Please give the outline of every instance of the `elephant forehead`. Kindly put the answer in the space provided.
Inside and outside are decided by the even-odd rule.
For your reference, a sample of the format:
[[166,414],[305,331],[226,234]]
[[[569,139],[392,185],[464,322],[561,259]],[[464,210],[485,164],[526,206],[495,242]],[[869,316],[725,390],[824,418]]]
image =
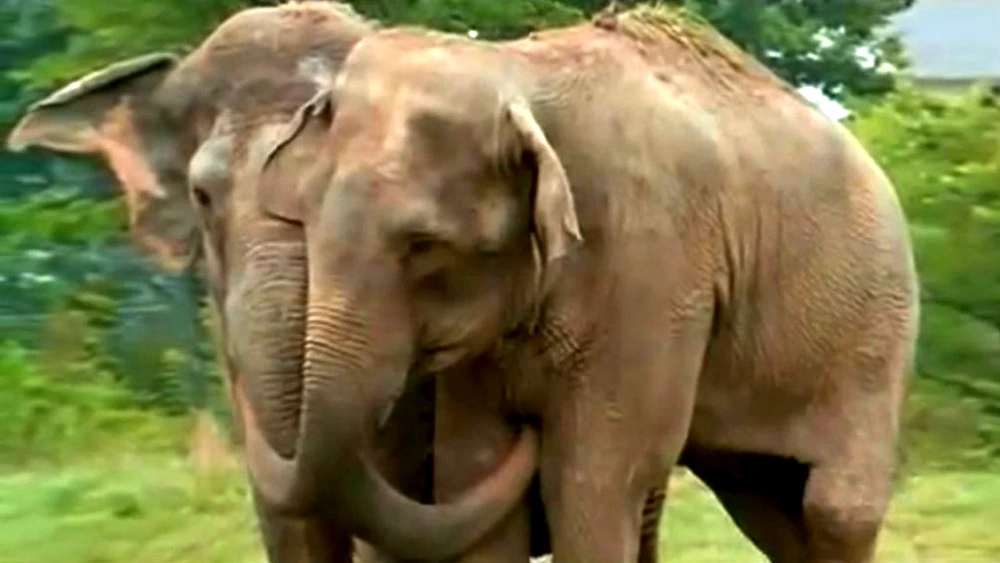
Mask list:
[[483,169],[484,157],[495,148],[500,104],[500,93],[483,79],[466,77],[457,83],[446,84],[452,75],[459,76],[465,72],[417,74],[402,76],[396,72],[397,65],[391,64],[386,68],[354,73],[341,83],[337,114],[330,137],[337,166],[342,178],[365,178],[346,182],[354,189],[365,189],[381,202],[387,203],[416,196],[437,196],[451,184],[460,183]]
[[499,71],[489,67],[501,63],[496,54],[477,44],[454,43],[435,36],[425,36],[418,33],[387,32],[383,35],[367,38],[356,47],[342,69],[336,81],[339,100],[344,103],[352,99],[375,105],[400,105],[422,111],[459,114],[471,106],[483,105],[495,107],[499,96],[496,81]]
[[334,127],[333,141],[344,162],[369,162],[381,175],[391,179],[399,179],[401,174],[411,175],[420,173],[414,168],[438,169],[449,166],[450,161],[481,157],[482,150],[494,139],[499,97],[493,92],[490,105],[475,104],[466,99],[417,83],[399,85],[376,99],[366,95],[359,99],[341,101]]

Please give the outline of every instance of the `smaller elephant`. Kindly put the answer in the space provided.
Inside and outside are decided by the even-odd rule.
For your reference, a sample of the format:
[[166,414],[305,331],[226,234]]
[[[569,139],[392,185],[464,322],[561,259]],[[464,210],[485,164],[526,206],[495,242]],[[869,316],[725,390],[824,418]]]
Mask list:
[[[345,60],[333,88],[309,101],[262,159],[259,175],[240,178],[240,190],[256,191],[264,213],[303,229],[307,376],[317,388],[352,391],[350,405],[336,404],[339,434],[324,445],[348,457],[363,426],[389,407],[414,374],[478,373],[462,369],[479,361],[494,366],[509,412],[534,420],[540,431],[540,491],[555,563],[637,561],[647,503],[682,463],[704,477],[747,537],[773,561],[870,562],[890,495],[899,417],[919,324],[918,283],[904,214],[890,182],[856,140],[763,66],[715,33],[666,8],[643,6],[586,23],[499,44],[418,29],[380,30],[361,39]],[[259,470],[288,475],[286,462],[263,459]]]

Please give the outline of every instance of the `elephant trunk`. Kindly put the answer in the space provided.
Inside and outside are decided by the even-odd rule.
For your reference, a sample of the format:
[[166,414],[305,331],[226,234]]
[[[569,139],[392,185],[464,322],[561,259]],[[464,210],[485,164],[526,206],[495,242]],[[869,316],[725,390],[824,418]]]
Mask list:
[[252,409],[243,409],[251,471],[260,497],[274,509],[296,512],[328,512],[354,534],[397,557],[413,560],[437,560],[453,558],[470,548],[496,526],[523,500],[537,465],[537,437],[531,429],[524,432],[501,468],[452,504],[424,505],[408,498],[392,488],[361,455],[365,433],[402,390],[412,355],[409,337],[401,327],[400,316],[389,309],[390,299],[359,301],[341,288],[319,291],[311,287],[306,325],[302,371],[302,406],[294,458],[283,457],[266,443]]
[[283,457],[293,457],[298,437],[302,396],[303,341],[305,330],[307,264],[304,241],[292,241],[285,243],[270,243],[252,247],[247,253],[247,269],[243,278],[245,282],[234,291],[234,299],[227,306],[233,356],[238,359],[246,377],[240,381],[240,390],[244,392],[247,405],[259,423],[259,429],[270,448]]

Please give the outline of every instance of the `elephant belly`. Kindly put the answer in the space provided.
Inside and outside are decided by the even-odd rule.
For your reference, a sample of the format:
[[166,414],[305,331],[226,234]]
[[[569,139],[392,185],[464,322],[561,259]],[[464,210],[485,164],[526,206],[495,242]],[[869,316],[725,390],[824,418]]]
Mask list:
[[798,459],[807,462],[815,456],[813,449],[817,439],[818,413],[806,407],[808,400],[769,385],[735,385],[732,376],[713,378],[708,374],[704,374],[699,386],[685,448],[712,451],[743,452]]

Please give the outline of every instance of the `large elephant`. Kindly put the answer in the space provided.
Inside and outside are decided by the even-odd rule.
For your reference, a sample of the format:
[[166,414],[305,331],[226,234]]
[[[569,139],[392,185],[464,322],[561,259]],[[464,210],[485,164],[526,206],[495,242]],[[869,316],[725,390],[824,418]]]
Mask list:
[[[304,270],[301,230],[260,215],[246,198],[230,197],[233,173],[252,159],[253,147],[267,142],[300,105],[326,85],[353,44],[374,28],[340,3],[310,2],[278,7],[246,10],[231,17],[184,60],[170,54],[155,54],[123,61],[84,77],[34,105],[13,130],[7,142],[13,150],[33,146],[61,152],[101,156],[117,176],[127,197],[132,233],[164,266],[175,271],[192,265],[204,245],[222,358],[225,365],[230,396],[242,418],[259,420],[258,455],[287,456],[320,453],[327,423],[314,421],[317,402],[311,394],[314,381],[301,379],[302,319],[297,298]],[[533,471],[533,438],[529,432],[515,445],[513,432],[498,454],[512,453],[489,467],[496,471],[474,488],[467,478],[454,504],[431,507],[406,501],[357,459],[338,458],[339,466],[312,457],[315,491],[301,490],[280,507],[254,499],[271,561],[347,561],[350,531],[399,556],[433,558],[461,552],[501,521],[510,508],[520,504]],[[418,381],[402,396],[369,451],[392,484],[417,500],[432,501],[429,474],[435,389]],[[207,229],[202,241],[202,221],[218,225],[218,216],[206,217],[199,199],[192,204],[188,184],[193,178],[198,198],[211,190],[218,212],[234,213],[225,233]],[[259,461],[249,459],[256,492],[260,482],[274,483],[258,472]],[[315,496],[326,497],[327,512],[316,506]],[[310,434],[301,436],[296,426],[301,417]],[[300,402],[313,410],[300,416]]]
[[[852,136],[759,64],[714,33],[666,10],[643,7],[499,45],[416,29],[385,30],[363,38],[349,54],[330,94],[312,99],[266,156],[259,178],[245,177],[268,213],[305,229],[306,265],[306,377],[359,394],[338,416],[345,436],[329,448],[348,459],[364,421],[382,411],[405,385],[407,373],[445,373],[476,361],[496,365],[508,410],[536,420],[541,432],[540,489],[556,563],[636,561],[644,501],[682,463],[704,478],[745,534],[774,561],[870,561],[888,502],[901,405],[912,359],[919,315],[917,278],[904,217],[890,181]],[[310,474],[301,463],[271,458],[261,464],[277,482],[263,493],[279,501]]]

